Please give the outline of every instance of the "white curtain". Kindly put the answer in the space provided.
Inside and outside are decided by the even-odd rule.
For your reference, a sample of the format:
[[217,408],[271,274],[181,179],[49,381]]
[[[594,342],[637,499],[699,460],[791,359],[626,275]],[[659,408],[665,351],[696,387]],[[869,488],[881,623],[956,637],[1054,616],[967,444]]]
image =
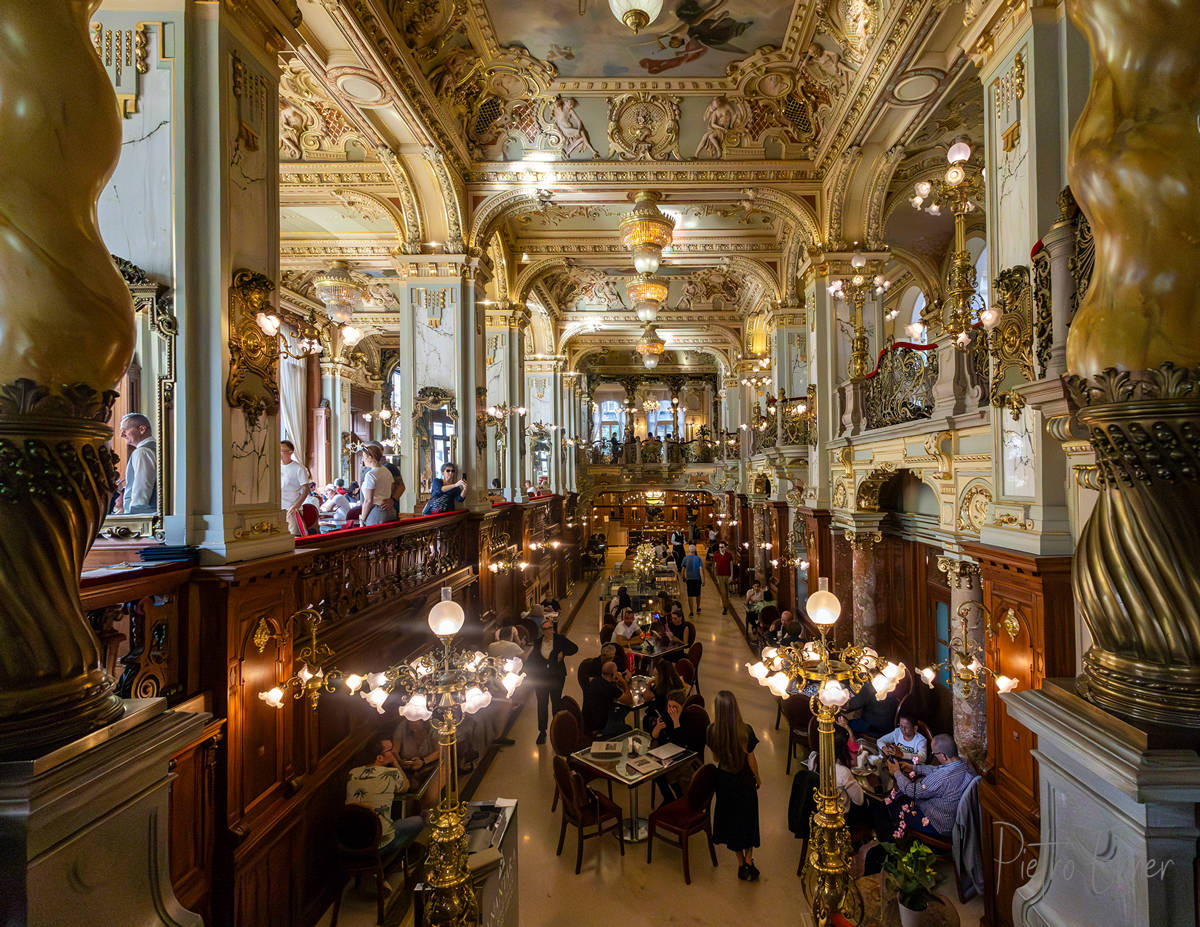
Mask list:
[[307,462],[306,447],[306,427],[307,423],[306,394],[306,360],[280,355],[280,417],[281,439],[292,441],[296,450],[296,458],[303,463]]

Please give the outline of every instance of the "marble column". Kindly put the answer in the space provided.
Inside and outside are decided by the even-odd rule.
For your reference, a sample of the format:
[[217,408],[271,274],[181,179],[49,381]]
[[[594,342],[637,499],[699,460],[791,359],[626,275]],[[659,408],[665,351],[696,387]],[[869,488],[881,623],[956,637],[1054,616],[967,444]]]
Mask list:
[[[970,696],[964,697],[957,686],[952,686],[953,734],[961,754],[976,760],[985,756],[987,739],[986,685],[991,683],[985,678],[983,685],[974,687]],[[946,574],[951,594],[950,615],[952,635],[960,626],[960,609],[973,603],[981,603],[982,599],[979,565],[974,560],[949,557],[938,557],[937,568]],[[964,643],[969,652],[983,651],[985,646],[983,621],[979,609],[969,607],[967,617],[967,635]]]
[[853,640],[857,645],[879,648],[879,634],[876,604],[876,587],[877,581],[875,547],[883,538],[878,528],[860,527],[855,529],[847,529],[846,536],[852,551]]
[[[805,300],[809,337],[808,362],[808,381],[815,386],[815,406],[816,428],[811,442],[821,448],[827,448],[838,433],[837,388],[840,376],[834,365],[835,357],[833,334],[834,325],[830,314],[831,298],[828,292],[827,264],[810,265],[804,273]],[[805,491],[805,503],[815,508],[829,508],[832,495],[831,471],[828,453],[813,453],[809,459],[808,484]]]

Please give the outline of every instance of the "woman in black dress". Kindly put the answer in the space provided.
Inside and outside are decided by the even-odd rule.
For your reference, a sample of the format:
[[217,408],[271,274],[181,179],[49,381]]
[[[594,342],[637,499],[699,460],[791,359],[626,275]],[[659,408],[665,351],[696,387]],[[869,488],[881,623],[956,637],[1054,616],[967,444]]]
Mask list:
[[717,766],[713,836],[714,843],[723,844],[736,853],[739,862],[738,879],[757,881],[760,874],[753,861],[753,851],[760,843],[757,793],[761,780],[753,751],[758,741],[749,725],[743,721],[734,693],[722,689],[715,697],[713,721],[708,730],[707,743]]
[[543,617],[541,623],[541,635],[534,643],[525,665],[525,670],[534,688],[537,705],[538,732],[537,744],[545,744],[549,707],[556,713],[560,710],[562,693],[566,676],[565,657],[577,654],[578,646],[555,631],[552,619]]

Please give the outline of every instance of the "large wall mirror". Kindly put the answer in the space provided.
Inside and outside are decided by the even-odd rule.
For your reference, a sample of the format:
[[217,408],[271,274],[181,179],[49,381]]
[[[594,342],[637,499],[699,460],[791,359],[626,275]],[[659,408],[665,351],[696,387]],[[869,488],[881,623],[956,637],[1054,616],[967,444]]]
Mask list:
[[[423,496],[430,492],[433,478],[439,475],[442,467],[447,461],[462,464],[457,458],[458,412],[453,394],[448,390],[437,387],[422,387],[415,397],[413,413],[419,488]],[[468,478],[479,476],[471,473]]]
[[174,437],[175,342],[177,327],[166,285],[154,281],[137,265],[113,255],[132,296],[136,320],[137,338],[134,356],[118,390],[112,421],[114,434],[112,443],[121,483],[109,502],[108,512],[101,529],[101,537],[112,540],[162,539],[164,516],[171,513]]

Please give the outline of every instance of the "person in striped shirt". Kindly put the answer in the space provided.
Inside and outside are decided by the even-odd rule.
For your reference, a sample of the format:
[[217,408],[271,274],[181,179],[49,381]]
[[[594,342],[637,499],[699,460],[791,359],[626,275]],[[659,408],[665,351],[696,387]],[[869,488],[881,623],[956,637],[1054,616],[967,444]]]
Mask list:
[[897,836],[909,829],[948,840],[953,828],[960,798],[974,777],[973,772],[958,755],[955,740],[948,734],[938,734],[933,738],[932,753],[938,765],[916,765],[914,778],[910,778],[902,772],[900,762],[894,757],[889,757],[886,763],[896,782],[896,796],[911,799],[901,809],[897,822]]

